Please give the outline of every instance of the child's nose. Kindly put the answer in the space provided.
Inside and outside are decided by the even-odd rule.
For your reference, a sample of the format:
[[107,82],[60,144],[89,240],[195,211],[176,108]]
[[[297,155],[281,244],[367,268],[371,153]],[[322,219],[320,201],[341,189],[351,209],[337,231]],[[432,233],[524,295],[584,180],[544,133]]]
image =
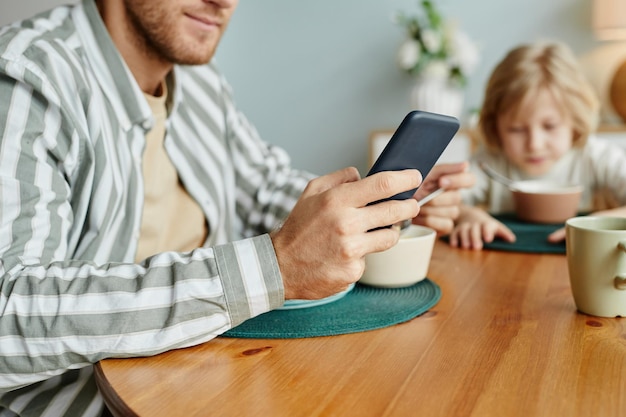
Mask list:
[[528,135],[527,142],[527,146],[529,150],[535,150],[540,149],[544,146],[545,142],[545,136],[544,132],[540,129],[530,129]]

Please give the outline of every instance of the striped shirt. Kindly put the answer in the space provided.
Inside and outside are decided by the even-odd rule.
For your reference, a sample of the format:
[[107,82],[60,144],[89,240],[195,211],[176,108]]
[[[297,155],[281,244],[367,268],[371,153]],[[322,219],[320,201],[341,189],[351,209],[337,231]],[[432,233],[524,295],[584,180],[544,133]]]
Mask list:
[[230,88],[213,64],[191,67],[177,66],[167,79],[168,89],[173,96],[166,125],[165,147],[184,185],[203,210],[210,232],[204,246],[188,253],[163,252],[134,264],[144,196],[141,164],[146,132],[153,126],[152,111],[109,36],[93,0],[84,0],[81,4],[59,7],[28,20],[0,28],[0,271],[0,416],[98,416],[104,407],[93,379],[92,364],[105,358],[143,356],[206,342],[245,320],[279,306],[284,302],[283,284],[268,233],[286,216],[312,175],[291,169],[285,151],[262,142],[254,128],[234,107]]

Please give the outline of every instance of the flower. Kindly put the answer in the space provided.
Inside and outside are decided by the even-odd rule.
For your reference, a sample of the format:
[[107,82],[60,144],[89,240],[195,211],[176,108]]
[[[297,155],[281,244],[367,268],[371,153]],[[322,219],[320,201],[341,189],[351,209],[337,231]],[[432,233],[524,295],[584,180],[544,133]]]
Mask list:
[[443,19],[431,0],[421,0],[421,9],[417,15],[408,15],[402,12],[398,13],[395,20],[397,24],[406,30],[406,37],[398,49],[397,62],[400,68],[410,74],[416,76],[439,78],[461,87],[466,85],[468,75],[474,70],[479,60],[479,52],[477,47],[465,32],[460,31],[454,22]]

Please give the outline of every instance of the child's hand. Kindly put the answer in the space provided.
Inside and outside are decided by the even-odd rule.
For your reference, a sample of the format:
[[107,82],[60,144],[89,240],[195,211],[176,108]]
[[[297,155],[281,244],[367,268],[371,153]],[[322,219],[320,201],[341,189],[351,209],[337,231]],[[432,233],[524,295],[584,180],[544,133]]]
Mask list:
[[[622,217],[626,217],[626,206],[610,209],[593,212],[588,215],[592,216],[605,216]],[[547,240],[551,243],[558,243],[564,241],[566,237],[565,226],[555,231],[548,236]]]
[[466,249],[482,250],[484,242],[488,243],[493,241],[497,236],[508,242],[514,242],[516,238],[514,233],[506,226],[491,216],[482,209],[474,207],[462,206],[461,213],[453,231],[450,235],[449,242],[452,247],[458,247]]
[[475,182],[474,174],[467,170],[469,166],[467,162],[461,162],[457,163],[446,163],[435,165],[431,171],[415,194],[414,198],[418,200],[438,188],[442,188],[447,191],[422,207],[417,217],[413,219],[413,223],[429,227],[435,229],[439,235],[449,234],[453,230],[455,222],[460,213],[461,197],[459,189],[472,187]]
[[563,227],[551,233],[548,237],[548,242],[553,243],[558,243],[564,240],[566,236],[565,227]]

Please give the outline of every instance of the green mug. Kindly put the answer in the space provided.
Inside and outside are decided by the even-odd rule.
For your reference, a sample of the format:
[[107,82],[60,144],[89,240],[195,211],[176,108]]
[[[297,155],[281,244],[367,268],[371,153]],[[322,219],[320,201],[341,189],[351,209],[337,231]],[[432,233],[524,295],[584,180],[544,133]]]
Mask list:
[[626,317],[626,218],[618,217],[587,216],[570,218],[566,222],[566,250],[571,288],[576,306],[579,311],[590,315],[602,317]]

